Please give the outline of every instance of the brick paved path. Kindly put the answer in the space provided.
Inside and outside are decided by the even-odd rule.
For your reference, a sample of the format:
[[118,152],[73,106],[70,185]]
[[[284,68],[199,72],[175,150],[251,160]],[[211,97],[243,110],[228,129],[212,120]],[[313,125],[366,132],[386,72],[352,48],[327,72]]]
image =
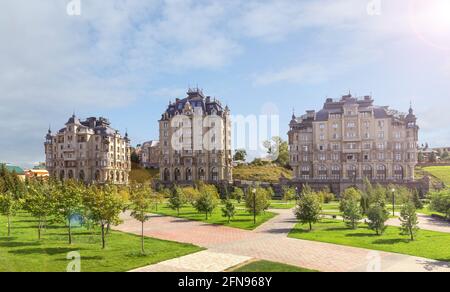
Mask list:
[[[450,233],[450,223],[446,221],[440,219],[434,218],[430,216],[422,214],[418,214],[417,217],[418,217],[419,225],[420,229],[435,231],[439,232]],[[401,226],[401,221],[397,218],[392,218],[387,221],[388,226],[389,225],[394,226]]]
[[[393,271],[450,271],[450,264],[409,256],[330,244],[287,238],[287,235],[296,223],[295,218],[291,210],[276,210],[279,215],[253,231],[249,231],[185,220],[171,217],[155,216],[145,225],[144,235],[162,239],[194,244],[206,248],[211,252],[218,254],[225,254],[272,261],[323,271],[366,271],[370,270]],[[140,234],[140,224],[124,214],[124,223],[115,229],[122,231]],[[172,270],[160,264],[153,267],[146,267],[150,270]],[[191,259],[195,267],[195,254]],[[184,265],[184,271],[191,271]]]

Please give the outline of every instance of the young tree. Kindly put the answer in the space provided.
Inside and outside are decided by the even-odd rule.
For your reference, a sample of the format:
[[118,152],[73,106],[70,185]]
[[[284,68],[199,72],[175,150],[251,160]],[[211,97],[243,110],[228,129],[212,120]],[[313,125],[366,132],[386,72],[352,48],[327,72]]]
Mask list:
[[232,217],[233,219],[235,215],[235,207],[232,201],[228,199],[224,202],[224,206],[222,209],[222,213],[223,217],[229,218],[228,219],[228,223],[230,223]]
[[294,187],[283,186],[283,199],[286,203],[290,201],[292,201],[296,199],[296,188]]
[[208,215],[211,215],[215,208],[217,207],[218,203],[218,195],[217,191],[214,192],[212,188],[204,186],[200,191],[200,196],[199,196],[194,204],[195,209],[200,213],[205,213],[206,219],[207,221],[208,219]]
[[409,202],[405,204],[404,204],[401,210],[401,214],[400,217],[402,234],[410,235],[411,241],[414,241],[416,235],[419,229],[418,224],[419,224],[414,203],[413,202]]
[[198,198],[199,198],[200,194],[199,190],[193,187],[184,187],[182,190],[185,199],[189,204],[194,205]]
[[54,185],[53,192],[53,196],[55,200],[54,208],[52,212],[59,221],[67,223],[68,233],[68,240],[69,244],[72,244],[72,217],[77,214],[79,214],[82,208],[82,198],[85,190],[83,185],[81,185],[74,181],[69,181],[65,183],[58,183]]
[[256,216],[260,214],[265,210],[270,203],[266,192],[265,189],[259,187],[257,188],[252,188],[249,193],[246,197],[246,207],[247,211],[253,215],[254,223],[255,225],[256,223]]
[[181,215],[180,214],[180,208],[184,205],[186,201],[183,191],[180,187],[176,186],[175,186],[174,190],[171,193],[168,201],[168,205],[172,210],[176,210],[177,212],[177,216]]
[[159,205],[164,203],[164,198],[165,200],[164,194],[160,192],[152,190],[150,190],[150,198],[152,203],[152,207],[154,207],[156,212],[158,212],[158,207]]
[[122,199],[118,194],[117,189],[113,186],[109,186],[107,185],[100,188],[93,186],[87,189],[84,194],[84,203],[86,207],[90,210],[92,218],[101,228],[102,248],[105,249],[106,245],[106,235],[105,233],[107,226],[120,224],[121,220],[120,220],[119,216],[124,209],[125,205]]
[[295,210],[295,214],[298,220],[303,224],[309,224],[309,229],[311,232],[313,223],[317,223],[320,219],[320,215],[322,211],[321,200],[317,194],[311,191],[307,193],[303,193],[297,204],[297,206]]
[[51,181],[46,183],[42,181],[32,180],[29,184],[28,188],[28,192],[25,198],[24,206],[27,211],[34,217],[38,219],[38,239],[41,240],[41,232],[47,217],[51,214],[54,209],[54,200]]
[[150,217],[147,213],[149,209],[152,205],[152,192],[149,187],[143,186],[130,186],[130,199],[132,203],[132,209],[131,216],[135,219],[141,223],[141,253],[145,255],[144,240],[144,223],[150,219]]
[[231,195],[231,198],[236,200],[238,203],[242,203],[241,202],[244,196],[244,193],[242,189],[238,187],[235,187]]
[[437,192],[433,192],[431,195],[431,199],[430,208],[434,211],[446,214],[447,219],[450,218],[450,190],[444,190]]
[[9,238],[11,235],[11,221],[12,217],[16,215],[16,212],[20,209],[22,201],[18,199],[10,192],[9,191],[5,192],[0,192],[0,213],[5,216],[7,217],[7,233]]
[[357,228],[359,220],[363,218],[360,204],[361,198],[361,192],[354,188],[349,188],[344,192],[343,197],[340,203],[340,210],[343,214],[344,219],[347,225],[353,229]]
[[375,231],[377,235],[382,235],[386,229],[387,227],[385,224],[389,217],[389,213],[383,205],[379,204],[375,204],[368,210],[368,214],[367,214],[369,222],[368,225],[370,229]]
[[419,193],[417,190],[414,190],[411,195],[411,200],[414,204],[416,209],[420,209],[424,208],[424,205],[420,198]]

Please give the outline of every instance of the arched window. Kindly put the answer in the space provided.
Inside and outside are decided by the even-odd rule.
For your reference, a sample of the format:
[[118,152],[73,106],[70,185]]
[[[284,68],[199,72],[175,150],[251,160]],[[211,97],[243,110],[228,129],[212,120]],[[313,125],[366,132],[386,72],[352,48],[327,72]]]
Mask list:
[[60,173],[60,179],[62,182],[65,178],[65,174],[64,170],[61,170]]
[[170,181],[170,173],[169,169],[166,168],[164,171],[163,180],[167,182]]
[[219,177],[218,176],[218,172],[217,168],[213,167],[211,170],[211,177],[212,181],[218,181]]
[[318,172],[318,176],[320,180],[326,180],[328,175],[328,172],[326,166],[322,165],[320,166],[319,167]]
[[378,165],[377,168],[377,172],[376,176],[377,180],[386,180],[387,176],[386,167],[383,165]]
[[339,165],[333,165],[331,171],[331,176],[333,180],[339,180],[341,177],[341,169]]
[[347,168],[347,174],[349,179],[356,179],[357,177],[357,167],[354,165],[349,165]]
[[74,177],[74,175],[73,170],[69,170],[68,173],[68,177],[69,179],[73,179]]
[[177,169],[179,168],[175,169],[174,176],[174,180],[176,181],[180,181],[181,179],[181,173],[179,169]]
[[115,178],[114,171],[110,171],[110,181],[113,182],[115,181]]
[[121,182],[120,172],[118,171],[116,171],[116,178],[117,182],[121,183],[119,182]]
[[85,174],[83,170],[80,170],[79,175],[79,179],[80,181],[84,181],[85,179]]
[[311,175],[311,169],[309,165],[303,165],[301,168],[300,177],[305,180],[306,180],[310,179]]
[[404,178],[404,174],[403,167],[400,165],[395,165],[394,168],[394,179],[397,180],[403,180]]
[[192,179],[192,170],[189,168],[187,168],[186,171],[186,179],[187,181],[191,181]]
[[204,181],[205,179],[205,172],[203,168],[200,168],[198,172],[199,174],[199,180]]
[[371,180],[373,178],[373,174],[372,167],[369,165],[364,165],[363,168],[363,176],[368,179]]

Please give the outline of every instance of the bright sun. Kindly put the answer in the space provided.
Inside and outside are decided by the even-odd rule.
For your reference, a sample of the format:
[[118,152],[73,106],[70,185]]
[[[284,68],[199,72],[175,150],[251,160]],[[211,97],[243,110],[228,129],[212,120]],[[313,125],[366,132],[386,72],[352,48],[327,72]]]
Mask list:
[[443,49],[450,50],[450,0],[412,0],[410,9],[411,17],[411,23],[416,34],[422,39],[432,45]]

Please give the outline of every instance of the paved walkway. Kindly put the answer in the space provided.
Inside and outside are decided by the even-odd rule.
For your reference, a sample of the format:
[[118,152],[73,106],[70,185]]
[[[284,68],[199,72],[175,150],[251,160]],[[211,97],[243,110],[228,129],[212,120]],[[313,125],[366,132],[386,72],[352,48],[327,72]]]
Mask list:
[[[286,236],[296,223],[292,210],[275,210],[281,214],[253,231],[248,231],[221,226],[217,226],[170,217],[155,216],[145,224],[144,231],[145,235],[162,239],[194,244],[206,248],[214,254],[224,254],[226,258],[232,256],[247,258],[268,260],[321,271],[334,272],[359,271],[450,271],[450,264],[426,259],[409,256],[330,244],[289,238]],[[124,214],[124,223],[116,228],[121,231],[140,234],[140,223]],[[188,272],[198,268],[197,263],[202,261],[204,254],[198,253],[182,260],[183,265],[178,268]],[[143,270],[171,271],[175,263],[172,259],[167,267],[167,262],[144,268]],[[215,263],[226,267],[227,263]]]
[[[450,223],[446,221],[440,219],[434,218],[430,216],[422,214],[418,214],[419,228],[424,230],[428,230],[447,233],[450,233]],[[401,221],[397,218],[392,218],[387,221],[387,224],[393,226],[401,226]]]

